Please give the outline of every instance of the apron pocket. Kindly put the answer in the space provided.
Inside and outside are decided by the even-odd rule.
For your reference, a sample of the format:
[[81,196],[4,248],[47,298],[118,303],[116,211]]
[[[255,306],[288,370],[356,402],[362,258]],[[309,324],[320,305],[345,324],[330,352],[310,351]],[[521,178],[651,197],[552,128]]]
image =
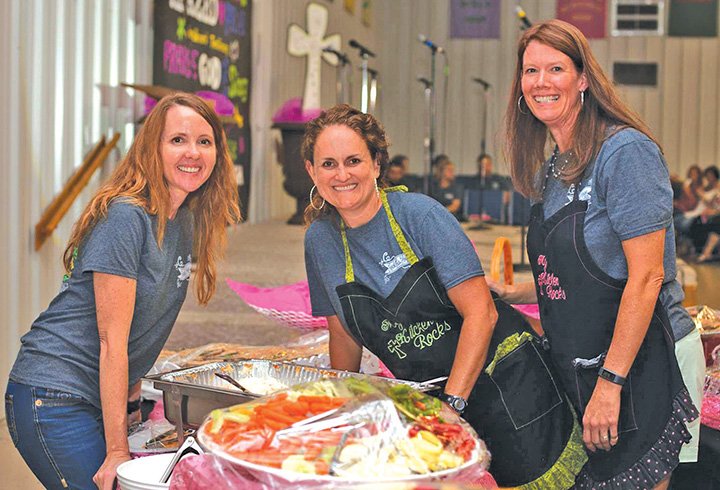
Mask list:
[[532,334],[525,332],[521,334],[513,334],[499,344],[493,357],[485,371],[500,393],[500,398],[509,417],[515,429],[518,430],[538,420],[563,403],[558,387],[545,361],[535,345]]
[[[582,423],[582,417],[596,385],[598,377],[598,369],[603,365],[606,353],[604,353],[592,359],[585,359],[577,358],[573,360],[573,366],[575,371],[576,387],[576,395],[581,414],[579,419]],[[620,411],[618,425],[618,433],[630,432],[638,429],[637,420],[635,415],[632,385],[632,376],[629,372],[621,391],[621,398]]]

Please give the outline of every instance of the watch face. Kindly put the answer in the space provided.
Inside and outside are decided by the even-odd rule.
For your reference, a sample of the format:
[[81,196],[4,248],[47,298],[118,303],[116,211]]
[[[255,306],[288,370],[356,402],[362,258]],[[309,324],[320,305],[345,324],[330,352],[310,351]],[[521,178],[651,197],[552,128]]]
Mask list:
[[452,405],[455,410],[459,412],[460,412],[464,411],[467,405],[464,399],[457,397],[459,398],[454,398],[452,401]]

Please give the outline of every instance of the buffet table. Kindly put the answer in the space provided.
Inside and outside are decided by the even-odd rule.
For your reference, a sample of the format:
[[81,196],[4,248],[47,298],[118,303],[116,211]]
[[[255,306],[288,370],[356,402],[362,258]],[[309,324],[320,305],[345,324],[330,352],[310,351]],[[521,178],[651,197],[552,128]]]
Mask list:
[[[219,490],[240,488],[248,490],[288,489],[297,488],[297,484],[289,482],[284,484],[276,480],[271,483],[261,475],[254,474],[246,468],[232,465],[217,457],[206,454],[195,456],[189,456],[180,461],[174,471],[170,486],[171,490],[198,490],[210,488]],[[440,488],[442,484],[453,484],[452,489],[458,489],[465,485],[470,486],[474,489],[494,489],[498,487],[491,475],[478,466],[466,469],[451,478],[439,481],[428,480],[420,482],[415,482],[419,488],[426,490]],[[303,488],[332,488],[332,484],[322,483],[315,486],[309,486],[303,483]],[[382,490],[383,485],[375,483],[370,486],[362,486],[356,487],[376,490]],[[416,487],[409,485],[401,487],[410,490]],[[396,484],[391,488],[397,488]]]

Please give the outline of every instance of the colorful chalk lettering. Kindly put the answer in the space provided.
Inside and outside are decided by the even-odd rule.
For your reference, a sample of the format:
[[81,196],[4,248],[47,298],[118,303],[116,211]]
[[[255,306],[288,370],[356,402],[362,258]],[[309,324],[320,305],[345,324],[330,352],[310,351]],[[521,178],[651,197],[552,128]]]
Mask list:
[[197,80],[198,76],[197,71],[197,60],[199,53],[197,50],[166,40],[163,46],[163,68],[166,73],[171,74],[178,75],[191,80]]
[[248,96],[248,88],[249,82],[247,78],[239,77],[238,71],[236,66],[230,65],[228,72],[229,81],[228,94],[228,98],[240,98],[243,103],[247,102]]
[[186,14],[202,23],[212,26],[217,25],[219,17],[219,0],[186,0]]
[[238,9],[230,3],[227,3],[225,8],[224,31],[225,36],[235,36],[246,37],[246,10]]
[[227,56],[229,52],[229,45],[223,41],[221,37],[218,37],[213,34],[210,34],[210,40],[209,44],[210,48],[215,50]]
[[186,33],[188,40],[195,44],[204,45],[208,45],[209,41],[209,35],[201,32],[198,28],[193,27],[187,30]]
[[202,53],[199,57],[198,62],[198,69],[199,81],[201,85],[209,87],[215,90],[219,89],[222,78],[222,66],[219,58]]

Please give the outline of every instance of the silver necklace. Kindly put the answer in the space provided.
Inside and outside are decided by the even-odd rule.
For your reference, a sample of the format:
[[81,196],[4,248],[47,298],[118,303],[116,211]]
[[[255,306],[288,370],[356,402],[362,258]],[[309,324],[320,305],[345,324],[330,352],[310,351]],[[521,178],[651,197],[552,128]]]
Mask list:
[[556,145],[553,151],[550,161],[548,165],[548,169],[551,175],[556,179],[560,179],[571,158],[573,157],[573,153],[574,152],[570,151],[563,155],[562,161],[558,162],[559,158],[559,149],[557,145]]

